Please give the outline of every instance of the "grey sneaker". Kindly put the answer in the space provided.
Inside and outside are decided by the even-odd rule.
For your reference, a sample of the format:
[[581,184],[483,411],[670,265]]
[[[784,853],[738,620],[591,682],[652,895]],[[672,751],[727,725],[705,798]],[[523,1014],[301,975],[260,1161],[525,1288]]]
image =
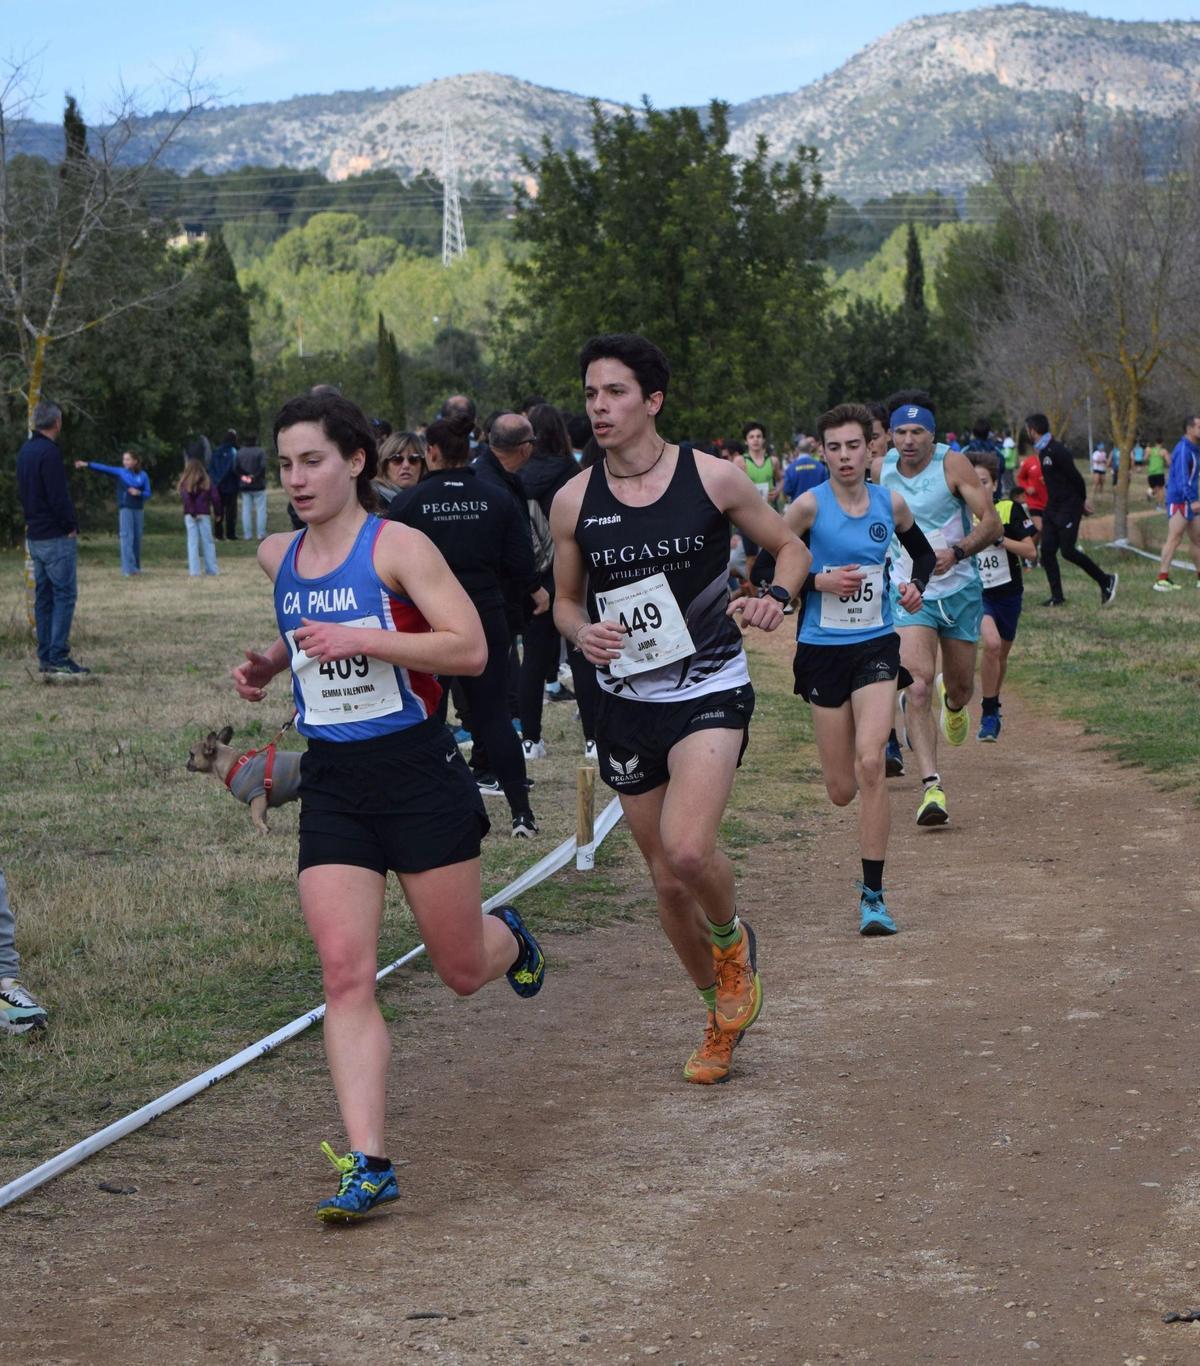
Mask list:
[[20,1035],[36,1030],[45,1030],[47,1023],[47,1012],[36,1001],[17,978],[2,978],[0,982],[0,1032],[15,1035]]
[[48,676],[59,679],[82,678],[90,675],[90,669],[77,663],[72,659],[68,658],[65,662],[55,665],[50,665],[46,671]]

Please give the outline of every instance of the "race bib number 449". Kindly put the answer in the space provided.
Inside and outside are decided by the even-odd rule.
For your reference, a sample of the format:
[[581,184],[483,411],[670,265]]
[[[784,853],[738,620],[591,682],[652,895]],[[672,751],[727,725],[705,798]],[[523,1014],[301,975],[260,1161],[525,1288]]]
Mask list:
[[[393,666],[364,654],[357,654],[349,658],[321,663],[297,647],[293,630],[285,634],[291,654],[291,667],[303,697],[305,723],[315,726],[342,724],[375,718],[403,710],[404,701]],[[382,623],[377,616],[368,617],[338,624],[353,628],[381,629]]]
[[658,574],[595,596],[601,620],[620,624],[626,632],[620,656],[609,664],[610,673],[616,677],[626,677],[662,666],[693,654],[695,647],[686,623],[664,574]]

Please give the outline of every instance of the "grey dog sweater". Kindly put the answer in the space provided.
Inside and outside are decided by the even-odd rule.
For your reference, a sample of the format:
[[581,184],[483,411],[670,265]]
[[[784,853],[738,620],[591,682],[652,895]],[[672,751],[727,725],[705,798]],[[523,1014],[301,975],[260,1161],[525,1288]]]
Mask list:
[[[277,750],[272,775],[272,787],[268,796],[268,807],[276,807],[296,799],[299,795],[300,761],[302,756],[299,751],[285,751]],[[265,751],[259,753],[242,766],[229,785],[230,790],[237,799],[247,804],[266,791],[265,784],[267,755]]]

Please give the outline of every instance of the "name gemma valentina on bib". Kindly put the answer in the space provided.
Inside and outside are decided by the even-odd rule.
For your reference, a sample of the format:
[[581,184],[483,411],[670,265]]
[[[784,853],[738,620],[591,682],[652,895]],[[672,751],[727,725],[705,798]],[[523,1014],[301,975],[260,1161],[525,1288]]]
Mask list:
[[[403,711],[404,701],[393,666],[363,653],[339,660],[320,662],[297,647],[294,630],[285,633],[291,655],[291,667],[303,698],[305,723],[314,726],[342,724],[352,720],[365,720]],[[338,625],[362,629],[382,629],[382,623],[377,616],[367,616]],[[329,590],[331,594],[350,590]]]

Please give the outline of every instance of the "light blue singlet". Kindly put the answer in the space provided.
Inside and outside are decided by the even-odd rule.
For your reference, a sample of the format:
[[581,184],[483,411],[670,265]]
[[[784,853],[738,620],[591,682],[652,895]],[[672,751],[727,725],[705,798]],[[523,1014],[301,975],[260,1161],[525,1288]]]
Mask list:
[[852,599],[810,590],[806,597],[797,639],[805,644],[837,645],[854,644],[889,634],[894,630],[888,582],[887,560],[894,529],[891,492],[876,484],[866,484],[869,500],[867,511],[857,518],[847,514],[838,501],[831,481],[826,481],[810,491],[818,506],[809,539],[814,573],[853,563],[868,571],[858,592]]

